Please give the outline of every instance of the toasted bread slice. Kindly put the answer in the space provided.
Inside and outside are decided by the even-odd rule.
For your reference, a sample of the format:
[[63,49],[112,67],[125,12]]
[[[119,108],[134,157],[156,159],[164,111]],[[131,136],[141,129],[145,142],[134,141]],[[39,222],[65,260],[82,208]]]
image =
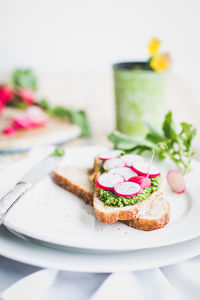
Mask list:
[[75,166],[68,166],[66,167],[59,167],[55,170],[53,172],[53,178],[54,182],[68,191],[84,200],[85,204],[93,205],[93,200],[94,186],[93,182],[89,182],[89,178],[91,175],[91,169],[84,168]]
[[[93,204],[96,216],[101,222],[106,223],[114,223],[119,220],[124,221],[131,221],[125,223],[130,226],[141,227],[140,223],[142,223],[140,215],[141,215],[141,212],[149,212],[153,207],[155,211],[156,204],[158,199],[160,204],[166,203],[163,196],[165,192],[166,188],[165,181],[161,175],[159,189],[150,196],[145,200],[138,204],[122,207],[113,207],[105,206],[103,201],[100,200],[98,193],[99,188],[95,185],[94,191]],[[96,156],[94,163],[94,174],[91,174],[90,181],[94,180],[95,181],[100,174],[101,161]],[[164,216],[165,213],[157,214],[159,217],[157,222],[154,223],[161,223],[165,225],[167,221],[167,217],[164,217],[164,221],[160,222],[160,216]],[[166,212],[170,209],[168,204],[165,208]],[[151,228],[155,226],[148,225],[147,227]],[[137,217],[141,220],[136,221]],[[145,221],[149,223],[153,222],[146,221]],[[134,218],[135,222],[132,222]],[[151,218],[155,220],[155,218]]]
[[[62,187],[71,192],[82,199],[86,204],[93,205],[93,197],[96,207],[97,214],[100,209],[100,213],[99,217],[101,217],[100,221],[104,221],[104,209],[106,208],[106,221],[108,220],[107,217],[115,215],[115,212],[113,215],[113,210],[118,209],[114,207],[105,207],[103,202],[98,198],[98,191],[93,182],[95,181],[99,173],[99,163],[98,159],[95,159],[95,166],[93,174],[91,174],[91,170],[75,166],[65,167],[60,167],[53,172],[53,179],[55,183]],[[159,190],[156,191],[153,198],[145,200],[130,210],[128,207],[121,208],[121,211],[125,210],[130,211],[130,216],[126,211],[126,216],[128,215],[129,220],[123,220],[121,221],[129,226],[134,227],[141,230],[153,230],[161,228],[165,226],[169,221],[170,210],[170,206],[168,202],[162,195],[165,190],[165,184],[163,179],[163,183],[161,183]],[[94,188],[95,190],[95,197],[94,194]],[[155,195],[157,192],[157,197]],[[134,211],[134,214],[131,212]],[[117,219],[115,216],[115,220]]]
[[157,198],[149,208],[148,209],[146,205],[144,210],[141,208],[136,216],[132,220],[124,221],[124,223],[131,227],[133,227],[142,230],[147,231],[159,229],[163,227],[169,222],[170,214],[170,205],[166,198],[162,197],[161,198]]

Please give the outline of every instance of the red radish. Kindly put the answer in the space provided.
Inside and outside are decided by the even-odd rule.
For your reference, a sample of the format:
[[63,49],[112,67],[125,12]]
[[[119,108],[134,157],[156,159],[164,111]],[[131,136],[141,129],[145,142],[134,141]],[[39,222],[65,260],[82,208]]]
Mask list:
[[97,178],[96,185],[100,188],[101,188],[105,190],[112,190],[115,184],[122,182],[124,182],[124,178],[122,176],[118,175],[113,175],[106,173],[105,173],[101,175]]
[[148,175],[150,177],[156,177],[160,175],[160,171],[154,166],[153,165],[149,165],[149,163],[141,161],[135,161],[132,167],[132,170],[138,174],[143,176],[147,176]]
[[146,188],[151,186],[152,183],[150,179],[148,178],[150,177],[139,176],[135,176],[129,179],[130,182],[134,182],[140,185],[142,189]]
[[180,172],[175,170],[172,170],[167,173],[167,180],[170,187],[173,192],[180,194],[184,192],[185,192],[186,187],[185,185],[185,181],[183,176]]
[[135,161],[143,161],[144,159],[140,156],[136,154],[127,154],[122,156],[121,155],[121,159],[126,163],[126,166],[131,167]]
[[102,160],[106,160],[117,157],[118,156],[123,152],[120,150],[112,150],[110,151],[109,151],[99,154],[99,159]]
[[108,174],[117,174],[123,176],[126,181],[128,181],[131,177],[136,176],[136,173],[131,170],[130,168],[126,167],[120,167],[118,168],[114,168],[110,170],[109,170]]
[[43,126],[47,124],[48,118],[41,108],[34,106],[32,106],[28,108],[26,112],[13,120],[13,126],[18,128],[25,129],[29,129],[38,126]]
[[19,89],[18,96],[23,99],[25,103],[30,104],[32,104],[34,101],[34,94],[33,90],[29,89],[21,89],[20,91]]
[[31,117],[24,115],[23,116],[16,118],[13,120],[13,125],[18,128],[25,129],[29,129],[34,127],[35,126],[35,122],[33,121]]
[[48,117],[40,107],[35,106],[31,106],[26,110],[26,114],[27,113],[29,117],[31,117],[35,124],[35,125],[40,126],[45,125],[47,123],[48,119]]
[[104,162],[103,167],[105,170],[109,170],[115,168],[123,167],[125,166],[125,162],[123,161],[119,158],[112,158],[114,159],[109,159]]
[[39,107],[35,105],[31,105],[31,107],[30,105],[26,111],[26,113],[27,113],[32,116],[39,117],[37,116],[43,117],[41,116],[45,117],[43,116],[47,117],[47,116],[42,109],[42,108]]
[[3,134],[8,135],[12,135],[16,134],[17,130],[15,127],[8,127],[3,130]]
[[1,86],[0,89],[0,113],[3,110],[7,102],[12,99],[13,94],[12,90],[7,86]]
[[119,196],[128,197],[132,197],[141,192],[141,188],[139,184],[132,182],[122,182],[115,185],[114,186],[114,192]]

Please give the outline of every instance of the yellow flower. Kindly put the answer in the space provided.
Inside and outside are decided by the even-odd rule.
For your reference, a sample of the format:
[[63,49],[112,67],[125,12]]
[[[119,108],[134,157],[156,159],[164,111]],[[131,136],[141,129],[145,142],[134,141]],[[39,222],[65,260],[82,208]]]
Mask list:
[[169,54],[167,53],[163,54],[160,54],[156,56],[151,59],[150,64],[151,68],[158,72],[161,72],[168,69],[170,67],[171,63],[171,58]]
[[149,54],[151,57],[157,55],[159,52],[160,47],[161,43],[158,39],[154,38],[152,38],[148,45],[148,50]]

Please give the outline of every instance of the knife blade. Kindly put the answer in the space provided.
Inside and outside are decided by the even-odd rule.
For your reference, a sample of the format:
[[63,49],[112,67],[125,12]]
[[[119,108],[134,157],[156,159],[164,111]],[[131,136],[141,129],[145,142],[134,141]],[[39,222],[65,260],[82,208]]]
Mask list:
[[48,156],[48,157],[34,167],[28,172],[22,178],[14,187],[11,191],[8,192],[5,196],[0,199],[0,226],[3,222],[5,217],[12,207],[19,201],[20,197],[26,193],[29,190],[43,178],[49,174],[58,164],[61,158],[60,156]]

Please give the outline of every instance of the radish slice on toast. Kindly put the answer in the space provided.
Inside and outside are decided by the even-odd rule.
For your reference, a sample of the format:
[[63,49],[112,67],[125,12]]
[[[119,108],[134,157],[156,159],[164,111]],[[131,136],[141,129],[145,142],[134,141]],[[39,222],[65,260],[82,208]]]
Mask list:
[[185,187],[185,181],[183,176],[180,172],[175,170],[172,170],[167,173],[167,180],[170,187],[173,192],[180,194],[184,192],[185,192],[186,185]]
[[143,176],[147,176],[148,175],[150,177],[156,177],[160,175],[160,172],[157,167],[156,167],[152,165],[149,166],[149,163],[141,161],[136,161],[132,166],[132,170],[138,174]]
[[105,190],[112,190],[115,184],[116,185],[117,183],[124,182],[124,178],[122,176],[118,175],[113,175],[106,173],[105,173],[101,175],[97,178],[96,185],[100,188],[101,188]]
[[134,176],[138,175],[137,174],[129,168],[127,167],[121,167],[117,168],[114,168],[110,170],[109,170],[108,174],[117,174],[123,176],[126,181],[127,181]]
[[152,183],[150,179],[148,178],[150,177],[140,176],[135,176],[129,179],[130,182],[134,182],[140,185],[142,189],[146,188],[151,186]]
[[123,152],[120,150],[113,150],[99,154],[99,159],[102,160],[107,160],[113,158],[115,158],[121,154]]
[[104,162],[103,167],[105,170],[109,170],[115,168],[123,167],[125,166],[125,162],[119,158],[112,158],[114,159],[109,159]]
[[127,154],[122,156],[121,155],[121,159],[126,163],[126,166],[131,167],[135,161],[143,161],[144,159],[140,156],[136,154]]
[[132,182],[123,182],[116,184],[114,187],[114,192],[119,196],[128,197],[132,197],[141,192],[141,188],[139,184]]

